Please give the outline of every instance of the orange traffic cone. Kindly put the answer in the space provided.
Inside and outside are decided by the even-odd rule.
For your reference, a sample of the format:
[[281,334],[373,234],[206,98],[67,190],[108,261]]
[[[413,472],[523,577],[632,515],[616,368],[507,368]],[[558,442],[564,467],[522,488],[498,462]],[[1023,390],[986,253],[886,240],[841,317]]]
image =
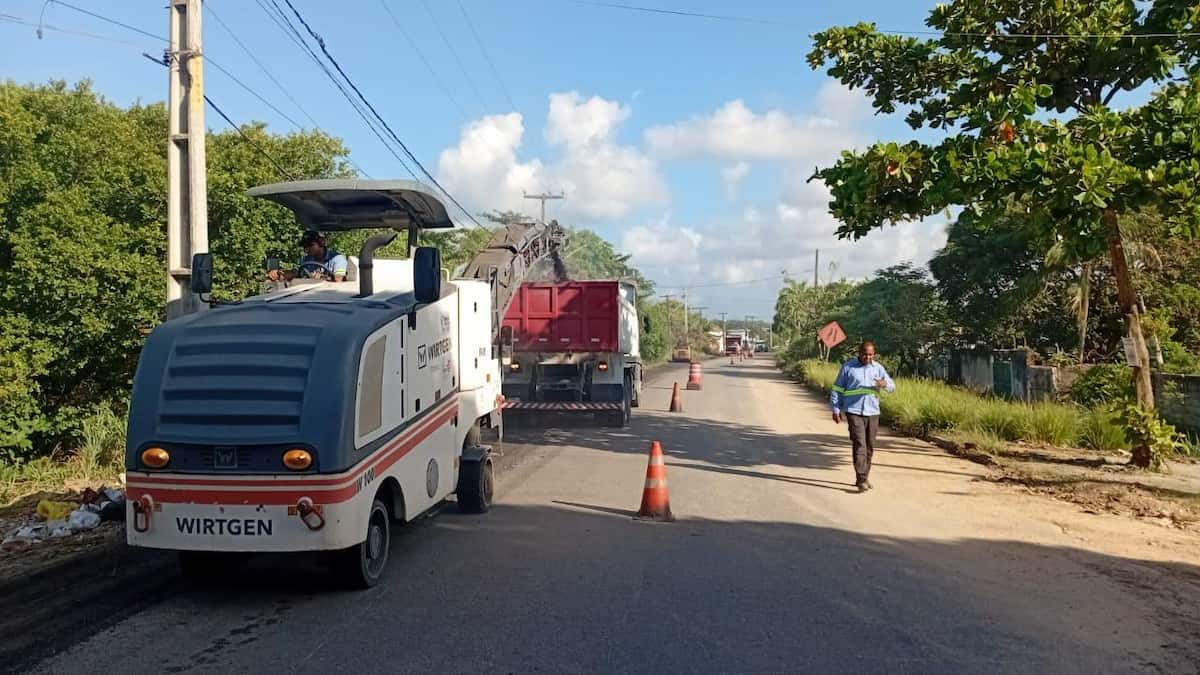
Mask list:
[[643,495],[641,505],[637,514],[634,518],[638,520],[651,520],[661,522],[673,522],[674,518],[670,508],[665,466],[665,460],[661,445],[658,441],[653,441],[649,451],[649,458]]
[[701,364],[697,362],[691,362],[689,370],[689,379],[686,386],[687,390],[702,390],[701,377]]
[[678,383],[676,382],[673,387],[673,391],[669,409],[669,412],[683,412],[683,410]]

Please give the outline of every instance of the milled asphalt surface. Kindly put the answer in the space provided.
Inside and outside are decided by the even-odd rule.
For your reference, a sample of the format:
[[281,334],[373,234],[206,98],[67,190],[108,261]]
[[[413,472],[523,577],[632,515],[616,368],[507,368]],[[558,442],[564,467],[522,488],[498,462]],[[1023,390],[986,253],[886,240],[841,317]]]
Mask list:
[[[685,413],[666,414],[671,381],[686,381],[686,365],[657,371],[630,428],[624,430],[524,431],[509,435],[494,510],[483,516],[459,515],[452,505],[403,529],[393,542],[387,580],[365,593],[332,590],[317,571],[286,559],[259,560],[231,582],[207,589],[185,585],[36,667],[34,672],[207,673],[691,673],[935,673],[1126,672],[1158,670],[1159,628],[1132,592],[1093,570],[1110,562],[1095,554],[1029,542],[1005,514],[973,509],[962,487],[975,478],[971,465],[895,438],[877,458],[874,492],[854,495],[844,431],[827,420],[823,404],[786,382],[763,358],[731,367],[725,359],[707,364],[703,392],[684,392]],[[649,441],[660,439],[667,453],[674,524],[640,523],[630,519],[640,500]]]

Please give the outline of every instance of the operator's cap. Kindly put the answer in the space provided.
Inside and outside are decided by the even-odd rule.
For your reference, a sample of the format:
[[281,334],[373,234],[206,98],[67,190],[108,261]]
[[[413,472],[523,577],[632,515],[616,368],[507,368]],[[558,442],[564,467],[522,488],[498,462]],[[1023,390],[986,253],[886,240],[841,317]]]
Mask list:
[[300,240],[299,246],[302,248],[314,244],[323,242],[323,236],[317,230],[309,230],[304,232]]

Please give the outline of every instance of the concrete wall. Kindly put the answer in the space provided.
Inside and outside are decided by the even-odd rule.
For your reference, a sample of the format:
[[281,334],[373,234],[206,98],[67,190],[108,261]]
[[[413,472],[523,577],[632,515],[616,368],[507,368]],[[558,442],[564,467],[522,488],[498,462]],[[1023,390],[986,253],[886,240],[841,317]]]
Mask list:
[[1178,429],[1193,435],[1200,435],[1200,375],[1172,375],[1155,373],[1153,377],[1156,404],[1163,417]]
[[960,384],[972,390],[990,393],[993,389],[992,352],[959,351],[954,356],[959,365]]
[[1037,401],[1053,399],[1058,395],[1058,379],[1059,369],[1047,366],[1029,366],[1028,371],[1028,380],[1026,392],[1028,401]]

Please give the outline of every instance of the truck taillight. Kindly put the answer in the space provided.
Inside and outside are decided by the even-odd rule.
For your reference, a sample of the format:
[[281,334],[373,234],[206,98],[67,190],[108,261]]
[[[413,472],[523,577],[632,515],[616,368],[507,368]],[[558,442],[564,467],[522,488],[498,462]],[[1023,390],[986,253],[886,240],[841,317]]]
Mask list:
[[519,362],[513,362],[510,366],[510,370],[513,371],[518,371],[522,368]]
[[609,368],[608,362],[604,361],[600,361],[597,367],[599,371],[603,372],[607,372]]

